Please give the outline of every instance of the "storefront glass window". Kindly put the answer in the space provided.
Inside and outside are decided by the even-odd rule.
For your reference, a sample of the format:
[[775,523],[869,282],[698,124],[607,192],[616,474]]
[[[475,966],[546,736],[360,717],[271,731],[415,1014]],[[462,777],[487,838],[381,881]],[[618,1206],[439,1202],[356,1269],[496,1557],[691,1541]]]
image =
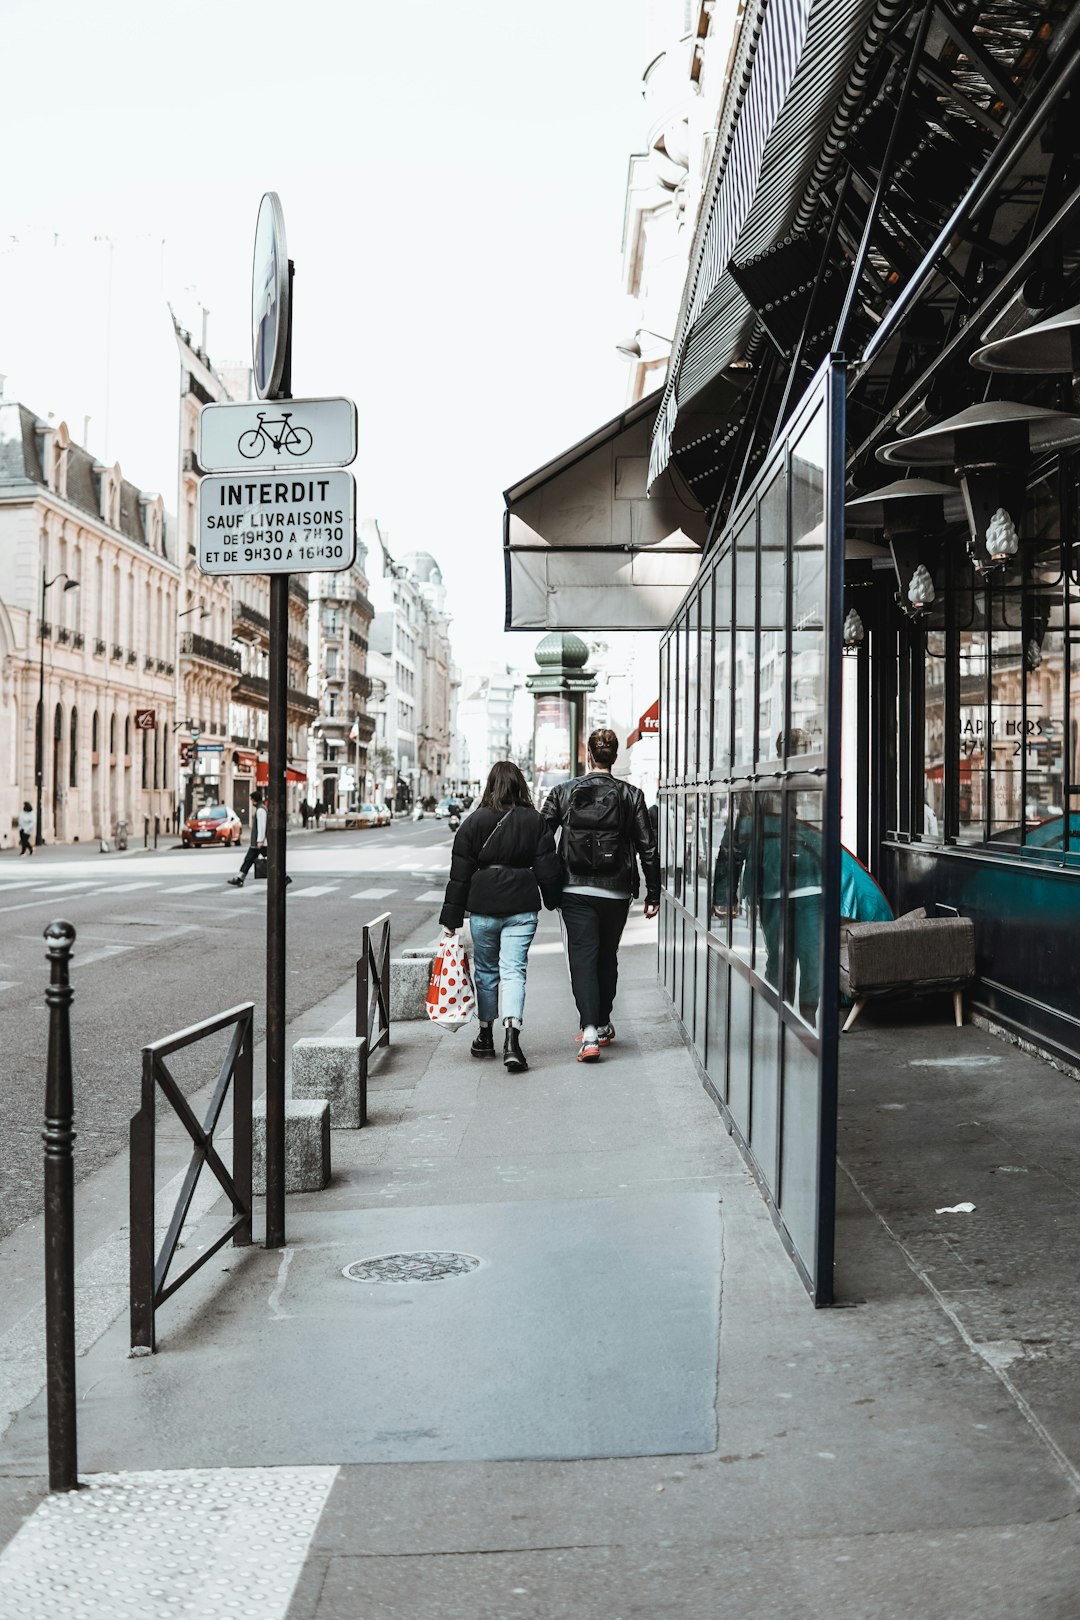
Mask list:
[[962,630],[959,634],[959,691],[957,776],[959,785],[958,840],[962,843],[981,843],[984,838],[985,808],[985,780],[987,717],[987,636],[984,630]]
[[791,564],[791,684],[788,740],[797,744],[787,750],[813,755],[811,763],[821,763],[825,717],[825,645],[823,634],[825,606],[824,477],[826,446],[825,412],[817,411],[793,448],[791,466],[792,545]]
[[713,583],[711,576],[703,581],[700,599],[700,634],[697,730],[697,776],[703,780],[708,780],[711,766],[712,709],[715,698],[713,616]]
[[923,746],[924,793],[922,812],[922,831],[925,838],[937,840],[944,836],[945,824],[944,780],[945,776],[946,718],[945,710],[946,640],[944,631],[931,630],[926,633]]
[[711,833],[712,865],[710,919],[709,924],[711,931],[726,940],[729,932],[729,915],[731,903],[730,876],[730,857],[729,796],[725,791],[712,796],[712,824]]
[[807,1024],[816,1028],[820,998],[822,935],[822,875],[823,861],[822,794],[812,791],[788,795],[789,821],[787,848],[785,963],[784,1000]]
[[1020,843],[1024,821],[1023,810],[1024,742],[1025,720],[1023,651],[1022,636],[1019,630],[996,629],[991,640],[990,707],[988,736],[990,777],[989,801],[992,842]]
[[736,534],[734,549],[735,583],[735,628],[732,679],[734,701],[733,744],[733,774],[752,769],[754,760],[754,714],[756,663],[755,630],[757,591],[756,548],[756,524],[753,502]]
[[732,647],[730,632],[732,605],[732,554],[727,550],[715,568],[715,588],[714,611],[716,634],[714,652],[714,682],[712,767],[714,774],[726,779],[730,772],[731,663]]
[[782,757],[784,740],[779,723],[785,711],[787,484],[785,472],[782,467],[763,493],[759,510],[760,554],[760,630],[758,656],[758,728],[757,757],[760,764],[772,764]]
[[699,679],[699,601],[696,597],[691,603],[687,618],[687,695],[685,732],[686,740],[686,762],[683,773],[692,780],[698,775],[697,762]]

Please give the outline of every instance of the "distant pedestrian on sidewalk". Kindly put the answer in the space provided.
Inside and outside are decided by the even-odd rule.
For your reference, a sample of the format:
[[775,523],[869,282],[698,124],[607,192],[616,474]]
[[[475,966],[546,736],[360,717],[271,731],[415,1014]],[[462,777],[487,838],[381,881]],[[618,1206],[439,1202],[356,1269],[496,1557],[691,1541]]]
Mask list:
[[558,906],[559,864],[552,834],[532,802],[523,774],[511,761],[495,762],[478,806],[462,822],[454,839],[450,874],[440,921],[450,934],[461,927],[466,911],[470,912],[479,1031],[470,1049],[477,1058],[496,1056],[492,1027],[501,1010],[504,1028],[503,1063],[512,1074],[529,1068],[520,1045],[525,996],[527,954],[537,926],[541,898],[549,910]]
[[34,849],[32,838],[35,823],[33,810],[30,801],[24,801],[22,810],[18,818],[18,826],[20,849],[20,858],[24,855],[33,855]]
[[301,800],[299,808],[303,827],[306,831],[312,812],[311,807],[305,796],[305,798]]
[[578,1062],[594,1062],[615,1037],[611,1016],[617,988],[618,948],[632,898],[639,894],[638,862],[645,877],[644,916],[654,918],[659,910],[660,868],[654,827],[641,790],[612,776],[619,745],[613,730],[595,730],[588,740],[588,775],[557,785],[544,802],[543,816],[553,831],[560,828],[559,853],[563,870],[562,916],[573,991],[580,1020]]

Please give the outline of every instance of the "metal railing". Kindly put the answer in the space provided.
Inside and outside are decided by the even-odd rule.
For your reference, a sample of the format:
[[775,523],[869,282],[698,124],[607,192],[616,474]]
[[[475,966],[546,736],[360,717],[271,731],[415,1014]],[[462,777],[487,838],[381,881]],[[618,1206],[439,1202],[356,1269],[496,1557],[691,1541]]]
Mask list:
[[[251,1244],[252,1218],[252,1089],[253,1003],[246,1003],[144,1047],[141,1106],[130,1122],[130,1324],[132,1353],[148,1354],[156,1350],[155,1311],[230,1239],[238,1246]],[[193,1140],[192,1156],[159,1253],[155,1254],[155,1133],[156,1095],[159,1087]],[[167,1279],[203,1165],[208,1165],[232,1203],[233,1218],[226,1230],[177,1277]],[[204,1123],[200,1123],[165,1061],[168,1056],[231,1026],[233,1032],[212,1092]],[[220,1159],[213,1139],[231,1081],[233,1090],[231,1175]]]
[[367,1124],[366,1085],[371,1057],[378,1048],[390,1046],[390,935],[392,913],[386,912],[363,927],[361,954],[356,963],[356,1037],[364,1039],[362,1062],[362,1124]]

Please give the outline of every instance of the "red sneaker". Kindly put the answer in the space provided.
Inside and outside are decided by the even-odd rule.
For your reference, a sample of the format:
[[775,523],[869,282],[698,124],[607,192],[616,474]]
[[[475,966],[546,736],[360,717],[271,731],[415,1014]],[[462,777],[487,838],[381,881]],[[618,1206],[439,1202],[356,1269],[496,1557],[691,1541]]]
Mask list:
[[598,1032],[598,1044],[602,1047],[610,1046],[615,1040],[615,1030],[614,1025],[610,1023],[599,1027]]
[[598,1060],[600,1055],[600,1048],[598,1043],[592,1041],[586,1042],[580,1037],[577,1058],[577,1062],[594,1062]]

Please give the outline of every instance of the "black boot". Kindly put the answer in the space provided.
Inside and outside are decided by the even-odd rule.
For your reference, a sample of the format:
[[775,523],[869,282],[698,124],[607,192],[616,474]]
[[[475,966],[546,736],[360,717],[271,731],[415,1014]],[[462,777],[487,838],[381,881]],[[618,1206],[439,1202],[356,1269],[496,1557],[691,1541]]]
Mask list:
[[505,1030],[503,1062],[508,1072],[515,1073],[522,1072],[528,1069],[528,1065],[519,1043],[519,1028],[509,1020],[504,1020]]
[[473,1056],[478,1058],[495,1057],[495,1051],[492,1028],[491,1024],[480,1023],[479,1032],[471,1044],[470,1051]]

